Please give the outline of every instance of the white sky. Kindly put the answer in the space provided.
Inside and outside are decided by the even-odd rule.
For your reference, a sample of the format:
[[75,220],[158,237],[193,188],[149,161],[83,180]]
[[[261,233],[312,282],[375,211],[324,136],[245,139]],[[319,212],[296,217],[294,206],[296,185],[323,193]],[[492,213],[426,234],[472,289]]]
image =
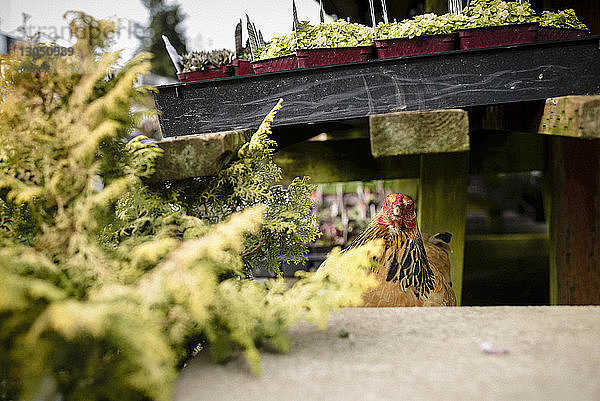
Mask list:
[[[186,17],[183,24],[189,50],[227,48],[234,49],[234,29],[238,20],[242,17],[244,28],[244,43],[247,37],[245,26],[245,13],[247,13],[267,40],[277,34],[287,33],[291,30],[292,20],[291,10],[292,0],[181,0],[171,2],[179,3]],[[148,14],[140,0],[121,0],[117,1],[105,0],[0,0],[0,31],[17,36],[16,28],[22,24],[22,12],[32,15],[28,25],[35,29],[51,34],[55,32],[67,32],[67,23],[62,17],[65,11],[72,10],[83,11],[97,18],[117,17],[122,19],[125,27],[131,26],[135,23],[146,25],[148,21]],[[316,0],[296,0],[299,19],[317,23],[319,19],[319,6]],[[143,32],[139,31],[123,29],[115,45],[115,49],[126,49],[125,54],[129,54],[138,47],[139,40],[134,36]],[[333,20],[326,16],[326,23]]]

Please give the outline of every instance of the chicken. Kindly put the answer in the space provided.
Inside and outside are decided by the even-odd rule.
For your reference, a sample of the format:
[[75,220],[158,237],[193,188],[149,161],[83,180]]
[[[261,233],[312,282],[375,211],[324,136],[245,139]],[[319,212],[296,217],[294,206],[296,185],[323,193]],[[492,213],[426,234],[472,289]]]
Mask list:
[[398,306],[456,306],[456,298],[451,287],[449,258],[451,233],[443,233],[432,236],[424,243],[416,222],[414,202],[411,197],[404,194],[391,194],[386,197],[382,209],[368,226],[351,244],[348,249],[363,245],[375,239],[383,238],[385,244],[383,252],[377,259],[379,267],[373,269],[380,285],[363,295],[365,306],[371,307]]

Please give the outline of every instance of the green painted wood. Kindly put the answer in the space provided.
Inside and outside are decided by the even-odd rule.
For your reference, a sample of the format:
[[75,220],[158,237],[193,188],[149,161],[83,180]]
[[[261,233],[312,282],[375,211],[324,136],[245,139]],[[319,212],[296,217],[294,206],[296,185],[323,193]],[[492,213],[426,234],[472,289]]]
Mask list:
[[420,184],[418,198],[418,205],[419,227],[423,232],[434,233],[447,231],[453,234],[451,245],[453,251],[450,256],[451,268],[451,277],[458,305],[461,301],[464,252],[467,198],[467,186],[469,167],[469,152],[452,153],[425,155],[421,155]]
[[413,111],[375,115],[369,116],[371,151],[374,157],[393,156],[415,154],[457,152],[469,150],[469,124],[467,111],[456,109],[443,110]]
[[187,178],[203,176],[210,176],[215,174],[236,155],[239,149],[250,137],[252,130],[239,130],[179,137],[158,142],[158,146],[163,150],[163,154],[157,161],[155,174],[150,178],[150,182],[158,182],[170,180],[179,180]]

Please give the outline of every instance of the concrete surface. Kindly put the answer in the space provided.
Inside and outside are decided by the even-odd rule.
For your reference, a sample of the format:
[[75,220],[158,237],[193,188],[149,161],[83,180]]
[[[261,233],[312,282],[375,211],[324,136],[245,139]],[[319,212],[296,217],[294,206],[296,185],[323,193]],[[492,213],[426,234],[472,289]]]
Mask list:
[[242,357],[223,365],[211,364],[205,354],[195,358],[182,372],[176,386],[175,401],[208,400],[328,400],[600,400],[600,307],[464,307],[460,308],[418,308],[344,309],[332,316],[328,332],[321,332],[303,323],[292,330],[293,342],[289,354],[262,352],[263,376],[253,377]]

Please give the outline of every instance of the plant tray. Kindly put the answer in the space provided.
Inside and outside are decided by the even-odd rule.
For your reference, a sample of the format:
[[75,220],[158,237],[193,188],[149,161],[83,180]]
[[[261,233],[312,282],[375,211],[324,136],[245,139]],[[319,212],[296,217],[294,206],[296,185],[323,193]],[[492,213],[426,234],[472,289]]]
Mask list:
[[521,24],[483,27],[458,30],[460,49],[467,49],[508,45],[535,42],[537,39],[538,23],[529,23],[525,24]]
[[539,27],[538,32],[537,41],[546,41],[567,39],[574,38],[582,37],[586,36],[590,34],[590,30],[569,28],[545,27]]
[[254,70],[250,61],[244,60],[240,60],[236,59],[232,61],[231,65],[233,68],[233,75],[236,76],[241,76],[245,75],[254,74]]
[[295,54],[291,55],[283,56],[280,57],[256,61],[251,63],[254,73],[258,74],[259,73],[273,72],[278,71],[295,69],[298,68],[298,62],[297,58]]
[[228,65],[223,67],[210,69],[203,71],[196,71],[180,73],[177,74],[178,78],[181,82],[189,82],[212,79],[228,77],[233,75],[233,69],[231,65]]
[[454,33],[434,35],[427,35],[410,38],[397,38],[377,40],[375,42],[377,57],[381,59],[398,57],[411,55],[432,53],[456,50],[458,42],[458,35],[455,31]]
[[298,64],[299,68],[304,68],[318,66],[344,63],[366,61],[372,59],[374,54],[374,50],[373,46],[359,46],[355,47],[324,48],[310,49],[298,49],[296,52],[298,60]]

